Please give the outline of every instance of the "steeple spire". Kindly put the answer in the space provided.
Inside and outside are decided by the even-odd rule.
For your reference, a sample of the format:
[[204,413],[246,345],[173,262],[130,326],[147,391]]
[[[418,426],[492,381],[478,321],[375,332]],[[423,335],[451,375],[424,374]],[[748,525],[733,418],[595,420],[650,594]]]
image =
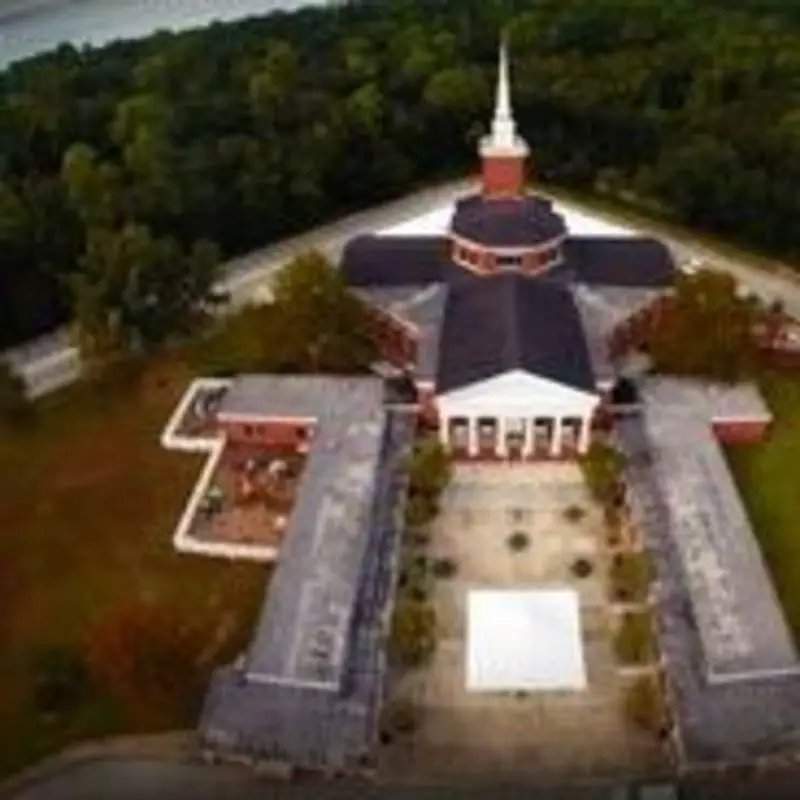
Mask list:
[[519,195],[524,189],[524,163],[529,151],[526,142],[517,135],[511,104],[510,76],[507,44],[504,36],[499,47],[495,106],[490,133],[480,141],[480,154],[483,161],[484,191],[485,195]]
[[509,72],[507,48],[505,37],[500,42],[498,64],[495,110],[492,125],[492,135],[493,143],[498,147],[513,147],[516,139],[516,130],[511,105]]

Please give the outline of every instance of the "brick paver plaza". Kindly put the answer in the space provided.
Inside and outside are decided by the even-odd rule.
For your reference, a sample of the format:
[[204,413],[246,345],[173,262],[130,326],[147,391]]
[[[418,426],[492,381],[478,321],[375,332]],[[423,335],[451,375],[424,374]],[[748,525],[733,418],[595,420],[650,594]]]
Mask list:
[[[392,744],[385,759],[387,772],[452,780],[486,777],[530,780],[548,777],[628,773],[663,762],[659,747],[632,729],[622,713],[622,681],[616,671],[609,630],[610,620],[605,602],[606,569],[600,563],[601,518],[588,499],[576,464],[536,464],[505,466],[458,465],[429,546],[431,556],[452,556],[459,566],[455,578],[437,580],[434,597],[441,627],[439,648],[430,667],[404,678],[398,693],[412,696],[423,708],[421,724],[407,750]],[[589,688],[585,691],[536,693],[519,696],[466,692],[465,685],[466,592],[476,588],[541,588],[570,586],[579,592]],[[596,567],[589,577],[578,580],[571,575],[570,566],[577,557],[588,558]],[[512,553],[505,540],[514,531],[523,531],[530,536],[530,546],[524,552]],[[573,503],[590,511],[579,523],[565,521],[562,511]]]

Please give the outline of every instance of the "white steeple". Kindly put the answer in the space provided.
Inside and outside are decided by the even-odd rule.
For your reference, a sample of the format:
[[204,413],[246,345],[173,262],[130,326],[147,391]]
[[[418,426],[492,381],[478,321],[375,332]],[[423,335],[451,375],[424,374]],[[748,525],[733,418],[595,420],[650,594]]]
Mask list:
[[511,106],[509,68],[506,41],[502,38],[499,49],[498,67],[495,108],[490,135],[484,138],[481,143],[481,152],[485,155],[507,153],[511,155],[525,155],[529,152],[527,145],[516,133],[516,127]]

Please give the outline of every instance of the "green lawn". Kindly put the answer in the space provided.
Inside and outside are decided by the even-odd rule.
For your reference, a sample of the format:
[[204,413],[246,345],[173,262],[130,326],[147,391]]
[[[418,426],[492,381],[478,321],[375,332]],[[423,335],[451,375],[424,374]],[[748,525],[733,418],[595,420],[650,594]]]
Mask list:
[[800,642],[800,371],[792,375],[768,374],[761,383],[764,394],[776,418],[775,426],[769,440],[761,445],[730,448],[729,457],[757,536],[774,578],[775,584],[796,639]]
[[[0,777],[67,744],[86,738],[135,729],[135,725],[99,693],[70,713],[49,721],[36,714],[31,701],[31,655],[38,647],[55,644],[80,648],[93,617],[137,597],[162,601],[201,622],[210,642],[225,640],[217,660],[225,660],[246,642],[262,598],[267,574],[265,567],[176,554],[171,545],[172,531],[203,460],[161,450],[157,436],[191,375],[180,362],[152,366],[142,380],[121,389],[83,385],[51,397],[39,406],[38,423],[30,430],[0,432],[0,591],[3,607],[0,625]],[[193,717],[163,720],[166,727],[192,727]]]

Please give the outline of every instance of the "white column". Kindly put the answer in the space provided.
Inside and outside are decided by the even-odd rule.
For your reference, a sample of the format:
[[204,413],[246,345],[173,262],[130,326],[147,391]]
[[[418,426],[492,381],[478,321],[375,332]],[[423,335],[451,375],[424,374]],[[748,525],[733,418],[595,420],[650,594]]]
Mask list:
[[468,433],[468,453],[471,457],[477,455],[478,449],[478,441],[477,420],[473,417],[467,417]]
[[524,433],[522,455],[523,458],[528,458],[532,455],[534,436],[534,419],[530,417],[526,417],[524,420]]
[[578,452],[582,454],[588,450],[591,430],[591,417],[588,416],[581,419],[581,425],[578,440]]
[[498,417],[496,420],[496,454],[502,457],[507,457],[507,421],[505,417]]
[[439,421],[439,431],[440,441],[443,447],[448,448],[450,444],[450,418],[440,416]]
[[551,444],[551,455],[558,456],[561,454],[562,442],[562,421],[560,417],[555,417],[553,420],[553,424]]

